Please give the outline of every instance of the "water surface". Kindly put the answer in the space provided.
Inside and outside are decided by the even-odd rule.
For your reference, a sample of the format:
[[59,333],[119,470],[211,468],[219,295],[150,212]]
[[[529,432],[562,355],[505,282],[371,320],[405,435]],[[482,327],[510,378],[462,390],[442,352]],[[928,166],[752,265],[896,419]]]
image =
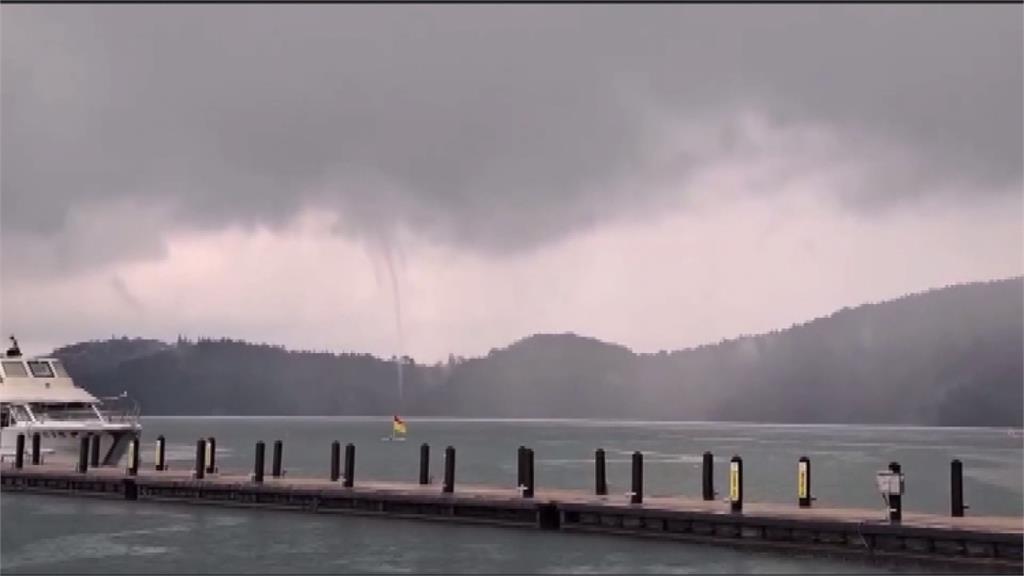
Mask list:
[[[948,514],[949,459],[964,461],[966,499],[970,514],[1022,515],[1022,440],[998,429],[912,428],[527,420],[409,420],[409,440],[403,443],[381,442],[391,429],[388,418],[238,418],[152,417],[144,419],[144,464],[152,464],[152,440],[161,433],[168,438],[168,459],[174,468],[189,469],[199,436],[216,436],[220,470],[246,472],[251,468],[255,440],[284,441],[284,464],[290,475],[327,476],[331,440],[357,445],[357,478],[416,481],[420,442],[432,445],[432,469],[439,474],[443,446],[457,447],[457,482],[512,486],[514,482],[516,448],[521,444],[535,449],[537,485],[590,490],[593,482],[593,450],[605,448],[612,492],[628,490],[630,453],[644,452],[646,491],[650,494],[700,495],[700,456],[705,449],[715,453],[718,490],[724,494],[728,456],[743,456],[747,500],[789,502],[795,499],[796,460],[803,454],[812,459],[816,505],[877,507],[885,515],[872,478],[891,461],[900,461],[907,476],[906,509]],[[806,573],[928,571],[935,569],[906,564],[888,565],[817,556],[800,556],[664,541],[361,517],[5,493],[0,500],[0,568],[3,572],[188,573],[330,573],[346,572],[519,573],[728,573],[745,572]]]

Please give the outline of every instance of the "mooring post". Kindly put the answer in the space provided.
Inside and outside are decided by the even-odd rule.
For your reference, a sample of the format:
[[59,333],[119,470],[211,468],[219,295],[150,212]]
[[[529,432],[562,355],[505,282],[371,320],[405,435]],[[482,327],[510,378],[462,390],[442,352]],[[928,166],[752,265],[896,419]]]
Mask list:
[[534,494],[535,481],[534,470],[534,450],[527,448],[524,452],[524,486],[522,492],[522,497],[527,498],[533,498]]
[[215,437],[209,437],[206,442],[205,465],[207,474],[213,474],[216,470],[216,441]]
[[272,477],[277,478],[281,476],[282,472],[282,460],[283,444],[281,440],[275,440],[273,447],[272,462]]
[[901,465],[897,462],[891,462],[888,469],[897,476],[899,484],[899,490],[894,494],[891,493],[888,497],[889,505],[889,516],[890,522],[900,522],[902,518],[902,496],[904,485],[901,470]]
[[713,454],[708,451],[704,451],[702,461],[702,496],[704,501],[711,501],[715,499],[714,485],[713,462]]
[[155,456],[155,471],[161,471],[165,470],[165,437],[161,435],[156,439]]
[[330,452],[330,481],[334,482],[338,480],[340,476],[340,442],[336,440],[332,442]]
[[264,478],[265,443],[262,441],[257,441],[255,447],[253,481],[256,483],[262,483]]
[[125,500],[134,501],[138,499],[138,487],[135,480],[124,479],[123,482],[124,498]]
[[730,508],[732,512],[741,512],[743,501],[743,473],[742,458],[735,454],[730,461],[730,493],[729,497],[730,503]]
[[355,454],[355,446],[351,443],[347,443],[345,447],[344,470],[343,487],[350,488],[354,486]]
[[198,439],[196,443],[195,464],[193,474],[193,479],[203,479],[204,477],[206,450],[206,441],[203,439]]
[[140,452],[139,447],[140,441],[138,437],[133,437],[130,441],[129,448],[127,474],[130,476],[136,476],[138,472],[140,456]]
[[429,484],[429,457],[430,449],[428,443],[423,443],[420,448],[419,473],[419,485],[425,485]]
[[951,460],[951,515],[954,517],[964,517],[964,510],[969,507],[964,505],[963,494],[963,481],[962,462],[958,459]]
[[595,451],[595,495],[607,495],[608,491],[606,476],[605,452],[602,448]]
[[41,435],[37,432],[32,434],[31,453],[31,461],[32,465],[41,465]]
[[83,435],[80,440],[79,453],[79,457],[77,466],[77,470],[79,473],[83,473],[87,472],[88,468],[89,442],[89,437]]
[[25,434],[18,434],[16,438],[15,469],[22,469],[24,465],[25,441]]
[[91,436],[91,442],[90,465],[92,467],[98,467],[100,463],[100,435],[96,434]]
[[810,507],[812,502],[811,489],[811,471],[810,460],[805,456],[801,456],[798,461],[798,485],[797,487],[799,507],[803,508]]
[[444,466],[444,479],[442,487],[442,493],[453,493],[455,480],[455,449],[451,446],[447,446],[445,449]]
[[635,451],[632,456],[632,490],[630,494],[630,504],[640,504],[643,500],[643,458],[641,452]]

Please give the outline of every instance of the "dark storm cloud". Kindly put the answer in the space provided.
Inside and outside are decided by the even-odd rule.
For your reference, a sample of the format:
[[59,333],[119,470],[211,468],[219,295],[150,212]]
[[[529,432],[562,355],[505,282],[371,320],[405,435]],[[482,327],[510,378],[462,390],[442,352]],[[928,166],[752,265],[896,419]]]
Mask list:
[[661,112],[694,119],[752,104],[784,124],[810,123],[896,143],[914,152],[915,164],[909,179],[884,182],[854,198],[863,209],[922,192],[934,182],[955,181],[983,188],[1011,185],[1021,180],[1022,23],[1020,6],[144,6],[5,6],[2,10],[2,225],[5,232],[59,237],[76,211],[126,200],[165,207],[171,216],[144,232],[157,236],[171,227],[220,227],[227,223],[281,223],[306,204],[337,208],[346,230],[378,234],[401,223],[427,235],[475,249],[503,252],[528,247],[652,201],[645,188],[613,186],[642,173]]

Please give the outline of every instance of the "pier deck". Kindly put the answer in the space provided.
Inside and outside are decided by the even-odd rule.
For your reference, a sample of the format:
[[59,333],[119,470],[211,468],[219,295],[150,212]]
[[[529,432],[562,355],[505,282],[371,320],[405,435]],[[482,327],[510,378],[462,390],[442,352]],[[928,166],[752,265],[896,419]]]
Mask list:
[[248,475],[210,473],[202,479],[194,479],[190,470],[141,470],[135,477],[115,468],[94,468],[83,474],[68,469],[67,465],[45,464],[18,469],[6,464],[0,470],[0,485],[5,492],[20,491],[102,496],[132,500],[169,501],[384,516],[480,523],[569,531],[664,538],[721,544],[924,561],[1019,573],[1022,569],[1022,544],[1024,540],[1024,518],[968,516],[962,518],[907,512],[900,523],[889,523],[883,510],[822,507],[801,508],[794,504],[745,502],[742,512],[731,512],[727,502],[674,497],[647,496],[641,504],[630,504],[627,495],[598,496],[575,490],[537,489],[533,498],[523,498],[515,488],[457,484],[453,493],[443,494],[440,486],[356,479],[351,489],[325,479],[267,476],[262,483],[254,483]]

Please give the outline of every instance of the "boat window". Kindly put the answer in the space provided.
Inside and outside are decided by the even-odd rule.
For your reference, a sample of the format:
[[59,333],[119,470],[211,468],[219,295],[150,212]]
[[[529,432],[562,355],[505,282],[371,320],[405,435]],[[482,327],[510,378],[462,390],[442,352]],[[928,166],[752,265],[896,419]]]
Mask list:
[[15,405],[10,407],[10,413],[11,411],[10,419],[11,423],[20,422],[30,422],[33,420],[23,405]]
[[2,364],[3,370],[6,375],[10,377],[27,377],[28,373],[24,364],[20,361],[4,361],[0,363]]
[[45,378],[51,378],[55,375],[48,362],[44,361],[29,361],[28,365],[31,372],[34,377]]
[[51,363],[53,367],[54,371],[58,377],[65,378],[70,377],[70,376],[64,367],[61,361],[57,360],[53,360]]
[[33,403],[30,405],[33,413],[38,421],[42,422],[47,421],[95,421],[99,419],[91,404],[82,402],[74,402],[72,403]]

